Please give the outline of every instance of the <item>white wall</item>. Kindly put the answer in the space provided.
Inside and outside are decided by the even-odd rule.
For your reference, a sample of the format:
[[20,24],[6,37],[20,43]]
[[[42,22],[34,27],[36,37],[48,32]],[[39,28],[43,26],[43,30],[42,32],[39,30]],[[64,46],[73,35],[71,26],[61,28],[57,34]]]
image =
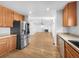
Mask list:
[[69,33],[67,32],[74,34],[79,35],[79,2],[77,2],[77,26],[73,27],[63,27],[63,23],[62,25],[63,21],[62,23],[63,17],[63,11],[61,10],[57,11],[56,15],[57,13],[57,15],[55,19],[55,23],[54,21],[55,25],[54,23],[55,29],[54,28],[55,32],[53,33],[54,35],[54,39],[55,45],[57,41],[56,38],[57,33],[61,32],[64,33]]
[[54,21],[52,22],[54,22],[53,26],[54,30],[53,29],[53,34],[55,45],[57,44],[57,34],[60,33],[67,33],[68,32],[68,28],[67,27],[63,27],[63,21],[62,23],[63,19],[63,11],[62,10],[58,10],[56,13],[56,16]]
[[[35,18],[37,17],[31,17],[33,18],[29,18],[30,28],[30,35],[32,35],[36,33],[37,32],[44,32],[45,28],[46,30],[47,28],[50,33],[52,29],[51,28],[51,22],[52,24],[51,19],[46,19],[43,17],[39,17]],[[42,28],[41,26],[41,22],[42,22],[44,26]],[[49,17],[48,16],[48,18],[49,18]]]
[[[59,33],[59,32],[67,32],[68,31],[67,28],[64,28],[62,27],[62,20],[63,20],[62,18],[64,17],[62,15],[63,15],[62,10],[58,11],[57,10],[51,9],[49,11],[46,11],[45,8],[43,8],[44,10],[42,11],[41,7],[40,10],[36,9],[36,8],[32,9],[34,11],[29,15],[28,21],[29,21],[30,24],[30,35],[33,35],[34,33],[36,33],[36,32],[43,32],[43,29],[41,27],[40,23],[42,19],[36,18],[36,19],[32,19],[32,17],[53,17],[53,19],[51,20],[51,25],[49,25],[47,26],[46,24],[47,24],[47,21],[46,22],[44,21],[46,23],[44,28],[49,27],[50,32],[52,32],[52,35],[54,39],[55,45],[57,40],[56,40],[56,35],[57,35],[57,33]],[[44,19],[43,19],[44,20]],[[49,20],[50,20],[50,19]],[[49,22],[48,23],[49,23]]]
[[77,0],[77,26],[73,27],[70,27],[69,32],[73,34],[79,35],[79,2]]
[[32,35],[36,33],[37,32],[41,32],[42,28],[41,30],[40,26],[41,28],[40,24],[41,20],[39,19],[33,19],[30,17],[29,16],[28,21],[30,25],[30,35]]
[[57,16],[56,25],[56,29],[58,33],[60,32],[64,33],[62,32],[67,33],[68,31],[68,27],[63,27],[63,10],[59,10],[58,12],[57,10]]
[[[50,9],[48,12],[44,6],[40,6],[43,8],[41,9],[42,8],[38,9],[36,7],[32,8],[32,11],[31,12],[33,13],[29,14],[29,18],[28,18],[30,25],[30,35],[32,35],[37,32],[44,32],[44,29],[47,28],[48,28],[49,32],[53,31],[52,30],[51,27],[53,26],[49,23],[51,22],[52,23],[50,19],[47,20],[43,17],[49,17],[47,18],[52,17],[56,16],[55,15],[55,10]],[[41,22],[45,23],[44,24],[44,26],[45,27],[41,28]]]
[[[43,32],[43,29],[41,27],[41,23],[40,25],[41,21],[45,24],[44,28],[49,28],[49,30],[52,34],[52,38],[54,38],[52,42],[54,42],[56,46],[57,39],[56,38],[57,33],[62,32],[68,32],[67,28],[64,27],[63,29],[62,22],[63,18],[62,20],[63,16],[63,11],[61,9],[60,11],[52,10],[51,12],[51,17],[53,17],[53,19],[49,19],[49,21],[46,21],[46,19],[43,19],[41,16],[41,19],[39,18],[40,16],[39,17],[34,19],[33,18],[32,19],[33,15],[28,19],[30,24],[30,34],[32,35],[37,32]],[[49,17],[50,17],[50,16],[46,16]],[[35,18],[35,15],[34,16]]]

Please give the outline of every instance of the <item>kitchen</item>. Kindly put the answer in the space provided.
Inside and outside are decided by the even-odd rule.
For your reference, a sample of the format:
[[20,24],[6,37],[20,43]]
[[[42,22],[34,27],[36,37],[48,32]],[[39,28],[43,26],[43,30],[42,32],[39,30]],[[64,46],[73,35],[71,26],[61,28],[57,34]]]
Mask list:
[[0,21],[0,28],[1,26],[0,31],[1,29],[1,33],[0,40],[1,38],[0,43],[0,56],[1,56],[8,53],[9,52],[13,50],[18,49],[19,50],[24,48],[29,44],[28,40],[29,30],[29,24],[25,22],[27,21],[24,20],[24,15],[21,14],[16,12],[16,11],[13,10],[8,8],[1,5],[0,6],[0,14],[1,12]]
[[[50,0],[48,3],[47,1],[44,1],[43,2],[41,1],[39,2],[39,1],[37,2],[37,1],[35,1],[34,2],[32,1],[30,2],[30,1],[26,1],[25,3],[23,0],[21,3],[20,1],[9,1],[7,2],[7,1],[5,1],[3,2],[3,1],[0,1],[0,13],[1,13],[1,15],[0,18],[1,20],[0,20],[0,56],[3,56],[4,57],[4,55],[6,55],[7,53],[11,53],[12,51],[17,50],[22,52],[23,49],[28,49],[27,52],[24,54],[25,58],[28,54],[26,54],[28,52],[30,55],[33,51],[31,53],[29,52],[28,51],[32,48],[33,48],[32,46],[33,44],[35,45],[38,45],[37,43],[35,44],[34,43],[31,43],[33,40],[32,39],[29,39],[30,37],[33,36],[34,34],[36,34],[35,36],[37,37],[38,40],[35,41],[35,42],[37,41],[39,43],[44,41],[40,41],[41,39],[46,39],[46,37],[48,38],[48,36],[45,36],[45,35],[48,35],[47,33],[50,33],[50,36],[52,36],[52,40],[51,41],[52,42],[52,46],[54,46],[52,48],[55,46],[55,48],[57,47],[57,51],[59,51],[57,53],[59,52],[60,58],[79,58],[79,31],[78,30],[79,30],[79,23],[78,23],[79,22],[79,17],[78,17],[78,14],[79,14],[79,7],[78,6],[79,6],[79,1],[67,1],[65,2],[65,1],[53,1],[51,2]],[[44,49],[46,49],[44,48],[44,49],[41,48],[42,50],[41,50],[41,54],[37,54],[40,55],[40,58],[41,58],[41,54],[43,54],[44,53]],[[39,45],[39,48],[40,46],[44,46],[45,43],[43,43],[43,45],[41,44]],[[40,33],[41,32],[42,34],[38,34],[38,37],[36,33]],[[31,47],[30,49],[28,49],[30,45]],[[48,40],[49,45],[51,45]],[[52,52],[52,51],[50,51],[51,50],[51,47],[49,51]],[[45,37],[42,38],[42,36],[45,36]],[[48,55],[52,55],[48,53]],[[37,48],[38,46],[36,48],[37,49],[36,52],[38,49]],[[40,37],[40,40],[38,38]],[[45,33],[45,35],[43,33]],[[47,48],[50,47],[49,46]],[[46,45],[45,45],[46,48]],[[28,9],[28,8],[30,8]],[[29,9],[31,9],[29,10]],[[23,11],[21,12],[21,11]],[[38,51],[38,52],[40,52]],[[16,8],[17,7],[17,8]],[[25,7],[26,7],[26,8]],[[39,11],[39,12],[38,11]],[[37,12],[38,12],[38,13]],[[42,35],[43,34],[43,35]],[[41,36],[41,37],[40,36]],[[47,41],[46,41],[47,42]],[[35,47],[34,47],[35,48]],[[53,49],[52,49],[53,50]],[[56,49],[55,50],[56,50]],[[25,50],[26,51],[26,50]],[[16,52],[15,52],[16,53]],[[25,54],[26,54],[26,55]],[[19,56],[20,57],[20,56]],[[22,56],[23,57],[23,56]],[[33,57],[33,56],[32,56]],[[43,56],[42,56],[43,57]],[[46,57],[46,56],[45,56]],[[52,57],[53,57],[53,56]],[[56,57],[55,58],[56,58]]]
[[[78,33],[75,32],[79,29],[75,29],[78,28],[79,24],[78,26],[78,16],[77,15],[79,14],[78,11],[79,13],[78,8],[78,4],[79,2],[72,2],[70,3],[69,3],[65,6],[63,12],[64,10],[63,15],[63,20],[64,18],[63,23],[63,27],[66,27],[67,31],[65,33],[61,33],[57,34],[57,45],[59,50],[62,57],[72,58],[76,58],[79,57],[79,49],[78,51],[79,47],[79,43],[78,38],[79,40]],[[62,49],[62,50],[61,51],[61,49]]]

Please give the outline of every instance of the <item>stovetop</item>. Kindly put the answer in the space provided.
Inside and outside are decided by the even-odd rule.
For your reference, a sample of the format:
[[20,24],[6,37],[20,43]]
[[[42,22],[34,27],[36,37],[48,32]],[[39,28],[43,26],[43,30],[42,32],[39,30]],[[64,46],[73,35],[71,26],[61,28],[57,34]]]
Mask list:
[[79,48],[79,41],[69,40],[68,41],[70,42],[75,45],[75,46]]

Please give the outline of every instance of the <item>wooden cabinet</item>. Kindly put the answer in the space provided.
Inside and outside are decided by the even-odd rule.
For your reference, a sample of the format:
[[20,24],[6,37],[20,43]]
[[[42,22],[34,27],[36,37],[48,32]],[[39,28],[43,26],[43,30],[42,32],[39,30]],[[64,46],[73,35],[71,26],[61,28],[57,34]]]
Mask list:
[[16,49],[16,36],[12,36],[14,37],[10,37],[9,41],[10,45],[10,47],[9,51],[11,51],[15,49]]
[[3,8],[0,4],[0,26],[2,26],[3,20],[3,12],[1,11],[3,11],[2,7]]
[[77,11],[76,13],[77,9],[76,6],[77,6],[76,2],[71,2],[67,4],[64,9],[63,14],[63,20],[64,18],[63,22],[63,26],[66,26],[64,27],[69,26],[76,26],[77,24],[77,13],[76,15]]
[[57,35],[57,46],[60,53],[60,56],[66,58],[79,58],[79,51],[77,50],[70,44],[63,40],[65,39],[61,37],[62,36]]
[[1,7],[0,6],[1,12],[1,17],[0,24],[1,22],[1,27],[3,27],[5,23],[5,12],[6,12],[4,7],[0,5]]
[[13,25],[13,11],[9,10],[11,9],[6,8],[6,12],[5,15],[6,13],[5,25],[5,26],[10,27],[14,26]]
[[68,26],[68,9],[67,4],[64,9],[64,15],[63,13],[64,17],[63,15],[64,19],[63,24],[64,26]]
[[13,11],[11,11],[11,10],[0,5],[0,27],[12,27],[13,23],[12,24],[13,20]]
[[76,10],[77,12],[76,6],[76,2],[71,2],[73,3],[69,3],[69,14],[68,12],[69,16],[68,17],[70,27],[71,26],[75,26],[77,23],[77,19]]
[[24,20],[24,16],[9,9],[0,5],[0,27],[13,27],[13,20],[21,21]]
[[8,48],[7,43],[7,39],[0,39],[0,56],[1,56],[7,53],[8,51],[7,46]]
[[14,13],[14,20],[19,21],[20,21],[24,20],[24,16],[19,14],[15,12]]
[[76,50],[71,46],[67,43],[65,41],[65,48],[64,46],[65,50],[65,57],[68,58],[79,58],[79,52]]
[[6,16],[6,8],[4,7],[2,7],[2,11],[3,9],[2,14],[2,18],[3,16],[2,21],[2,26],[5,27],[6,26],[5,22]]
[[18,13],[14,12],[14,20],[15,20],[19,21],[18,17],[19,19],[18,14]]
[[24,16],[23,15],[19,15],[20,22],[21,21],[23,21],[24,20]]
[[9,36],[11,37],[7,37],[0,39],[0,56],[4,55],[10,52],[10,51],[14,51],[12,50],[16,49],[16,36]]

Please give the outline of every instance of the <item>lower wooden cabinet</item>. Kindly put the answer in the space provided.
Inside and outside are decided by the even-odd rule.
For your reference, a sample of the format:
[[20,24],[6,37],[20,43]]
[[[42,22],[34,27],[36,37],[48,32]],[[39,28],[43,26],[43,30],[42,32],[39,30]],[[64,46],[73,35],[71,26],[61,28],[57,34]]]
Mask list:
[[0,56],[1,56],[7,53],[8,51],[7,40],[5,39],[0,39]]
[[9,37],[8,37],[0,39],[0,56],[4,55],[10,52],[10,51],[14,51],[12,50],[16,49],[16,36],[11,36]]
[[12,36],[14,37],[10,37],[9,44],[10,44],[9,49],[10,47],[9,51],[11,51],[15,49],[16,49],[16,36]]
[[61,57],[64,58],[79,58],[79,51],[77,50],[71,45],[64,40],[64,38],[60,37],[62,36],[57,35],[57,46]]
[[71,46],[67,43],[65,41],[65,57],[68,58],[79,58],[79,52],[78,52]]

